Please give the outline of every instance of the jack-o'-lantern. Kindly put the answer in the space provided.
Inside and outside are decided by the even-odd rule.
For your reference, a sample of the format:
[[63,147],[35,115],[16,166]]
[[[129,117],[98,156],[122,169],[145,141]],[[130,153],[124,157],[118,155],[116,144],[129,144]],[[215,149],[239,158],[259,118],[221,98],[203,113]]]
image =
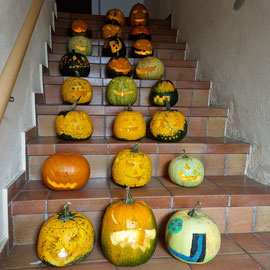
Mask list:
[[130,194],[128,186],[125,201],[118,201],[111,204],[107,209],[104,215],[102,224],[101,241],[102,250],[106,258],[112,263],[117,266],[136,266],[147,262],[153,254],[155,250],[157,242],[157,227],[154,215],[150,207],[144,201],[134,201]]
[[113,128],[114,134],[117,139],[122,140],[138,140],[143,139],[146,133],[146,125],[145,120],[141,112],[132,110],[131,106],[128,106],[128,107],[127,111],[123,111],[117,114],[117,115],[114,121]]
[[92,92],[92,87],[89,81],[84,79],[80,78],[78,72],[76,72],[77,77],[70,77],[65,80],[62,86],[61,91],[62,98],[65,103],[72,104],[77,100],[79,99],[80,100],[76,103],[79,104],[88,104],[92,100],[92,96],[93,90]]
[[176,184],[186,187],[192,187],[197,186],[203,181],[204,175],[204,169],[203,165],[200,160],[195,157],[191,156],[188,156],[184,153],[185,154],[181,157],[177,157],[172,160],[170,162],[168,171],[170,179]]
[[106,39],[110,37],[118,37],[122,38],[123,34],[121,27],[117,25],[109,24],[107,24],[103,26],[102,31],[102,35],[103,39]]
[[79,72],[80,77],[86,77],[89,75],[90,71],[90,65],[88,60],[87,57],[79,53],[75,53],[74,50],[72,53],[68,53],[62,56],[59,67],[61,72],[63,76],[76,76],[76,71]]
[[119,76],[129,76],[129,78],[132,74],[132,66],[127,58],[123,57],[114,57],[109,60],[107,64],[107,76],[113,78]]
[[144,80],[159,80],[163,76],[164,70],[164,65],[160,59],[150,56],[148,57],[146,57],[140,60],[136,66],[135,70],[138,78]]
[[131,10],[129,16],[130,25],[133,26],[147,26],[148,22],[148,16],[149,18],[148,12],[146,8],[143,4],[139,3],[138,3],[134,5]]
[[150,41],[146,39],[140,39],[138,40],[137,40],[133,43],[131,51],[133,57],[143,58],[148,56],[152,56],[154,54],[154,50],[151,41]]
[[57,136],[61,139],[71,141],[84,140],[89,139],[93,132],[93,123],[91,118],[87,113],[83,111],[79,111],[75,110],[77,102],[78,101],[76,101],[71,108],[64,111],[62,111],[57,115],[55,124]]
[[110,9],[106,14],[106,23],[111,24],[116,24],[121,26],[121,27],[125,25],[125,18],[124,14],[121,10],[114,8],[116,9]]
[[125,57],[126,53],[126,47],[124,41],[119,37],[110,37],[106,39],[103,46],[103,54],[104,56],[115,57]]
[[150,123],[150,130],[155,139],[165,142],[175,142],[179,141],[183,138],[184,138],[187,132],[187,124],[185,116],[179,111],[177,110],[171,110],[168,102],[166,99],[166,110],[162,111],[158,111],[154,114]]
[[38,238],[37,249],[38,256],[42,262],[58,267],[62,267],[77,263],[86,258],[91,252],[94,246],[95,238],[95,234],[94,229],[89,219],[85,215],[75,212],[70,212],[69,209],[70,203],[68,203],[64,206],[61,214],[57,214],[51,217],[45,222],[43,224],[40,230]]
[[220,232],[217,225],[205,214],[201,212],[195,211],[193,207],[193,210],[185,210],[179,211],[172,215],[167,224],[165,235],[165,239],[169,252],[177,259],[187,263],[196,264],[203,264],[208,262],[214,258],[217,254],[220,248],[221,242],[221,237]]
[[135,82],[132,78],[125,76],[118,76],[120,77],[116,77],[111,80],[107,87],[106,94],[106,98],[108,102],[112,105],[126,105],[130,104],[132,105],[137,101],[137,97],[138,93],[137,86]]
[[150,41],[151,41],[151,35],[149,29],[145,26],[136,26],[138,27],[134,27],[131,31],[129,35],[129,39],[131,40],[146,39]]
[[91,37],[91,30],[89,25],[85,20],[81,19],[75,19],[74,21],[73,19],[70,29],[70,35],[75,36],[82,36]]
[[166,105],[165,100],[166,99],[167,99],[171,107],[177,103],[178,99],[178,92],[173,83],[169,80],[159,80],[152,88],[152,93],[151,91],[152,97],[152,101],[155,105],[162,106]]
[[76,190],[84,186],[87,182],[89,178],[90,174],[90,167],[88,161],[81,155],[76,153],[70,152],[66,152],[62,153],[58,153],[54,154],[47,158],[43,164],[42,169],[42,179],[44,184],[49,188],[55,190]]
[[79,53],[84,55],[86,56],[90,56],[92,52],[92,44],[90,39],[84,36],[76,36],[72,38],[71,38],[68,43],[68,52],[72,53],[73,49],[75,52],[75,53]]
[[152,173],[152,167],[150,159],[148,155],[138,150],[138,143],[131,149],[127,149],[122,151],[118,153],[114,161],[112,169],[112,176],[115,183],[123,187],[129,186],[130,187],[141,187],[146,185],[150,180]]

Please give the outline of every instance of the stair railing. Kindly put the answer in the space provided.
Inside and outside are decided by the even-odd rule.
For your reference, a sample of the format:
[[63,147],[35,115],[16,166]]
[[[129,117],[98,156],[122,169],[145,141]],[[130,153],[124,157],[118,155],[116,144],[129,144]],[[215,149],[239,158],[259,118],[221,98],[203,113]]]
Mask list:
[[32,36],[33,31],[35,27],[39,14],[43,4],[44,0],[33,0],[25,20],[22,26],[15,42],[7,60],[0,76],[0,125],[1,123],[5,112],[13,89],[15,84],[27,49]]

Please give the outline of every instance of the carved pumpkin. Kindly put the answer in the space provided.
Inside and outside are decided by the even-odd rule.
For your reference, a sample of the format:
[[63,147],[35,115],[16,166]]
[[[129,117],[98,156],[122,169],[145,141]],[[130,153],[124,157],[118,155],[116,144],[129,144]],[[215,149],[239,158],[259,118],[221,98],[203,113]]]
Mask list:
[[72,53],[68,53],[62,56],[61,60],[60,61],[60,72],[61,72],[63,76],[76,76],[76,71],[79,72],[80,76],[82,77],[86,77],[89,75],[90,71],[90,65],[88,61],[87,57],[79,53],[75,53],[74,50]]
[[131,51],[133,57],[143,58],[148,56],[152,56],[154,54],[154,50],[151,41],[150,41],[146,39],[140,39],[138,40],[137,40],[133,43]]
[[103,217],[101,237],[101,244],[103,252],[107,259],[115,265],[118,266],[136,266],[147,262],[153,254],[155,250],[157,242],[157,227],[154,215],[150,207],[144,201],[134,201],[131,196],[128,187],[125,201],[118,201],[111,204],[107,209]]
[[92,44],[90,39],[84,36],[76,36],[72,38],[71,38],[68,43],[68,52],[72,53],[73,49],[75,53],[79,53],[84,55],[86,56],[90,56],[92,52]]
[[187,132],[187,123],[185,117],[180,111],[176,110],[171,110],[168,102],[166,99],[166,110],[162,111],[158,111],[154,114],[150,123],[150,130],[154,137],[156,139],[160,141],[169,142],[175,142],[179,141],[183,138],[184,138]]
[[125,25],[125,18],[124,14],[121,10],[114,8],[116,9],[110,9],[106,14],[106,23],[110,24],[114,24],[122,26],[121,27]]
[[114,121],[113,129],[115,137],[120,140],[139,140],[143,138],[145,136],[146,132],[146,125],[145,120],[142,114],[138,111],[133,111],[130,105],[126,111],[119,112]]
[[102,35],[103,39],[106,39],[110,37],[118,37],[122,38],[123,34],[121,27],[117,25],[109,24],[107,24],[103,26],[102,31]]
[[87,113],[83,111],[79,111],[75,110],[77,102],[75,102],[71,108],[67,110],[63,111],[62,111],[57,115],[56,120],[55,127],[56,125],[56,132],[59,138],[70,141],[71,140],[84,140],[89,139],[93,132],[93,123],[91,118]]
[[92,99],[92,93],[93,93],[91,84],[87,80],[77,77],[68,77],[64,82],[62,86],[61,91],[62,98],[65,103],[72,104],[78,100],[77,104],[88,104]]
[[91,252],[94,246],[95,236],[94,228],[89,220],[85,215],[75,212],[70,212],[69,207],[70,203],[67,203],[64,207],[61,214],[57,214],[51,217],[45,222],[43,224],[39,233],[37,247],[38,256],[42,262],[58,267],[64,267],[81,261],[87,257]]
[[132,74],[132,66],[127,58],[123,57],[114,57],[109,60],[107,64],[107,76],[113,78],[119,76],[129,76],[129,78]]
[[91,30],[89,25],[85,20],[81,19],[76,19],[72,21],[71,27],[70,29],[71,35],[76,36],[82,36],[91,37]]
[[165,100],[166,98],[169,102],[170,106],[172,106],[176,104],[178,100],[178,92],[173,83],[169,80],[159,80],[152,88],[152,101],[155,105],[162,106],[166,105]]
[[175,258],[184,262],[194,264],[201,264],[206,263],[213,259],[217,254],[220,248],[221,242],[221,236],[218,228],[216,224],[205,214],[201,212],[195,211],[193,207],[193,210],[185,210],[179,211],[172,215],[167,224],[165,234],[165,238],[168,250]]
[[132,29],[129,35],[129,39],[131,40],[146,39],[150,41],[151,41],[151,35],[149,29],[145,26],[139,26],[132,28]]
[[164,72],[164,66],[162,62],[162,61],[157,58],[149,56],[140,60],[136,66],[135,70],[136,70],[137,77],[140,79],[147,80],[160,80]]
[[148,155],[138,150],[138,144],[136,144],[133,149],[127,149],[122,151],[118,153],[114,161],[112,169],[112,176],[115,183],[121,186],[126,187],[126,186],[133,187],[141,187],[146,185],[150,180],[152,173],[152,167],[150,159]]
[[103,55],[106,56],[113,57],[117,57],[122,56],[120,57],[125,57],[126,53],[126,47],[124,41],[119,37],[110,37],[106,39],[103,46]]
[[148,16],[149,18],[148,12],[146,8],[143,4],[137,3],[132,8],[129,15],[129,19],[131,26],[147,26],[148,22]]
[[42,175],[43,183],[49,188],[55,190],[76,190],[84,186],[87,182],[89,178],[90,174],[90,167],[88,161],[81,155],[76,153],[68,152],[63,153],[58,153],[54,154],[47,158],[43,164],[42,169]]
[[188,156],[184,153],[185,154],[181,157],[177,157],[170,161],[169,168],[168,170],[170,179],[176,184],[187,187],[193,187],[198,185],[203,181],[204,175],[204,169],[203,165],[200,160],[195,157],[189,156]]
[[126,105],[130,104],[132,105],[136,102],[138,93],[137,86],[135,82],[132,78],[125,76],[118,76],[120,77],[116,77],[111,80],[107,87],[106,94],[106,98],[108,102],[112,105]]

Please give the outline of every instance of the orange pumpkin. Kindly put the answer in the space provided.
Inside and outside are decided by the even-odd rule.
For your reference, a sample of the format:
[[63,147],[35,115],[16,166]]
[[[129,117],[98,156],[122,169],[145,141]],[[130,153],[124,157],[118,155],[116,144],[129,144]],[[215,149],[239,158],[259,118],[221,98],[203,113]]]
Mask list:
[[121,27],[117,25],[109,24],[105,24],[107,25],[104,25],[102,29],[102,33],[103,39],[106,39],[110,37],[114,37],[113,36],[122,38],[123,34]]
[[129,18],[131,26],[147,26],[148,22],[148,12],[146,8],[143,4],[137,3],[132,8],[129,15]]
[[80,188],[86,184],[89,178],[90,174],[90,166],[87,160],[81,155],[76,153],[70,152],[66,152],[62,153],[58,153],[54,154],[47,158],[43,164],[42,169],[42,178],[45,185],[49,188],[55,190],[75,190]]
[[91,31],[90,27],[88,23],[82,19],[77,19],[73,20],[71,25],[70,34],[73,36],[83,36],[90,37],[91,35]]
[[106,22],[110,24],[116,24],[122,26],[124,26],[125,22],[125,18],[124,14],[121,10],[114,8],[116,9],[113,9],[109,10],[106,14]]

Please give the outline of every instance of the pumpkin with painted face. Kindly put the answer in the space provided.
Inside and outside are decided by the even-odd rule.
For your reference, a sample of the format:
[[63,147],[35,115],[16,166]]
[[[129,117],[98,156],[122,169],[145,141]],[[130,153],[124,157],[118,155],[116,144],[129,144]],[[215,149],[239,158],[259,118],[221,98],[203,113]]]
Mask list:
[[182,261],[186,263],[197,264],[203,264],[208,262],[214,258],[217,254],[220,248],[221,242],[221,237],[220,232],[217,225],[205,214],[201,212],[195,211],[193,207],[193,210],[185,210],[179,211],[172,215],[167,224],[165,234],[165,239],[169,252],[177,259]]
[[143,4],[139,3],[138,3],[134,5],[131,10],[129,16],[130,25],[133,26],[147,26],[148,22],[148,16],[149,18],[148,12],[146,8]]
[[110,37],[118,37],[122,38],[123,34],[121,27],[117,25],[109,24],[107,24],[103,26],[102,31],[102,35],[103,39],[106,39]]
[[132,66],[127,58],[123,57],[114,57],[109,60],[107,64],[107,76],[111,78],[113,78],[119,76],[126,76],[130,77],[132,74]]
[[106,23],[111,24],[120,25],[121,27],[125,25],[125,18],[124,14],[121,10],[114,8],[116,9],[110,9],[106,14]]
[[128,187],[125,201],[118,201],[111,204],[107,209],[104,215],[102,224],[101,241],[102,250],[106,258],[112,263],[117,266],[136,266],[147,262],[153,254],[155,250],[157,242],[157,227],[154,215],[150,207],[144,201],[134,201],[130,194]]
[[175,158],[170,162],[168,171],[170,179],[176,184],[186,187],[193,187],[197,186],[203,181],[204,175],[204,169],[203,165],[200,160],[195,157],[191,156],[188,156],[184,153],[185,154],[181,157],[177,157]]
[[70,203],[68,203],[64,206],[61,214],[57,214],[49,218],[42,226],[39,233],[37,247],[37,254],[41,261],[47,264],[58,267],[62,267],[77,263],[86,258],[91,252],[94,246],[95,238],[95,234],[94,229],[89,219],[85,215],[75,212],[70,212],[69,209]]
[[166,105],[165,100],[166,99],[167,99],[171,107],[177,103],[178,99],[178,92],[173,83],[169,80],[161,80],[157,82],[152,88],[151,97],[152,95],[152,101],[155,105],[162,106]]
[[43,164],[42,169],[42,179],[44,184],[49,188],[55,190],[75,190],[79,189],[84,186],[87,182],[89,178],[90,174],[90,166],[87,160],[81,155],[76,153],[70,152],[65,152],[63,153],[58,153],[54,154],[47,158]]
[[129,39],[131,40],[146,39],[150,41],[151,41],[151,35],[149,29],[145,26],[136,26],[138,27],[134,27],[131,31],[129,35]]
[[138,143],[131,149],[127,149],[122,151],[118,153],[114,161],[112,169],[112,176],[115,183],[123,187],[141,187],[146,185],[150,180],[152,173],[152,167],[150,159],[148,155],[138,150]]
[[150,123],[150,130],[154,138],[160,141],[167,142],[175,142],[179,141],[183,138],[184,138],[187,132],[187,124],[185,116],[179,111],[177,110],[171,110],[168,102],[166,99],[166,110],[162,111],[158,111],[154,114]]
[[136,41],[135,41],[132,46],[131,51],[132,56],[136,58],[143,58],[148,56],[152,56],[154,54],[154,50],[151,41],[150,41],[146,39],[140,39]]
[[146,133],[146,125],[145,120],[141,112],[132,110],[131,106],[130,105],[126,111],[119,112],[114,121],[113,128],[113,129],[115,137],[120,140],[138,140],[143,139]]
[[118,76],[120,77],[116,77],[111,80],[107,87],[106,94],[106,98],[108,102],[112,105],[127,105],[131,104],[132,105],[137,101],[137,97],[138,93],[137,86],[135,82],[132,78],[125,76]]
[[73,36],[82,36],[91,37],[91,30],[89,25],[85,20],[81,19],[75,19],[74,21],[73,19],[70,30],[70,34]]
[[68,43],[68,52],[71,53],[72,53],[74,49],[75,54],[76,53],[79,53],[84,55],[86,56],[90,56],[92,52],[92,44],[90,39],[84,36],[76,36],[72,38],[71,38]]
[[146,57],[140,60],[136,66],[135,70],[138,78],[144,80],[159,80],[163,76],[164,70],[164,65],[160,59],[150,56],[148,57]]
[[113,57],[125,57],[126,53],[126,47],[124,41],[119,37],[110,37],[106,39],[103,46],[103,54],[104,56]]

